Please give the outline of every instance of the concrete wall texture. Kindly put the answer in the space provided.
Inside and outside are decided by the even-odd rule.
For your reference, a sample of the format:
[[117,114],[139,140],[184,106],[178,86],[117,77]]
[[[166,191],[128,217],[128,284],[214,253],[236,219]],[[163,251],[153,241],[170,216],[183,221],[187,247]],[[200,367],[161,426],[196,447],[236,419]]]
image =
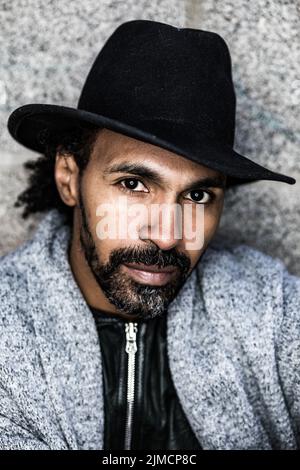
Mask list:
[[246,243],[283,260],[291,272],[300,275],[300,157],[299,153],[300,123],[298,116],[300,100],[300,27],[300,9],[298,0],[272,2],[261,0],[250,3],[245,0],[184,0],[150,1],[88,0],[84,2],[59,0],[20,0],[8,1],[0,0],[0,42],[1,46],[0,71],[0,253],[5,253],[30,236],[34,230],[39,216],[24,221],[20,216],[20,210],[12,207],[16,196],[26,186],[26,175],[22,165],[24,161],[38,155],[23,148],[10,137],[6,128],[6,121],[11,111],[21,105],[32,102],[50,103],[76,106],[80,91],[92,62],[107,38],[121,22],[133,19],[153,19],[178,26],[212,30],[222,35],[229,46],[232,55],[233,73],[237,96],[237,122],[235,148],[244,155],[269,168],[295,177],[298,184],[291,186],[284,183],[264,181],[244,186],[228,192],[221,222],[216,238],[226,244]]

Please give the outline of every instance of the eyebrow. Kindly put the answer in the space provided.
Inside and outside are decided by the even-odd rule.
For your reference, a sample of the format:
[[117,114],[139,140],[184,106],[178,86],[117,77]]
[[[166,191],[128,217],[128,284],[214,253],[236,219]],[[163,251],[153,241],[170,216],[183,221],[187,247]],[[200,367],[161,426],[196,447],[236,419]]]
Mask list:
[[[127,173],[140,176],[145,178],[152,182],[161,186],[168,186],[167,182],[157,171],[142,163],[130,162],[119,163],[113,164],[108,167],[104,170],[104,174],[107,175],[114,173]],[[194,189],[199,189],[199,187],[219,187],[225,189],[226,185],[226,178],[223,174],[219,176],[207,177],[202,177],[192,183],[187,189],[193,190]]]

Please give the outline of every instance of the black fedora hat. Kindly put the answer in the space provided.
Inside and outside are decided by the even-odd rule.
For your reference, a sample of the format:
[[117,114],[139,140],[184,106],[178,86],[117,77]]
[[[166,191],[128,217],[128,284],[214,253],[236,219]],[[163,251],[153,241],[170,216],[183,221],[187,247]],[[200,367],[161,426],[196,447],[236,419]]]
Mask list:
[[164,23],[147,20],[133,20],[121,24],[108,39],[96,58],[88,74],[80,96],[77,108],[48,104],[28,104],[17,108],[8,118],[8,128],[11,134],[19,143],[32,150],[43,153],[45,129],[52,132],[66,130],[78,125],[85,127],[103,127],[161,147],[227,175],[227,185],[232,186],[262,180],[272,180],[295,184],[295,178],[272,171],[237,153],[233,148],[234,143],[236,100],[232,76],[230,52],[222,36],[212,32],[188,28],[178,28]]

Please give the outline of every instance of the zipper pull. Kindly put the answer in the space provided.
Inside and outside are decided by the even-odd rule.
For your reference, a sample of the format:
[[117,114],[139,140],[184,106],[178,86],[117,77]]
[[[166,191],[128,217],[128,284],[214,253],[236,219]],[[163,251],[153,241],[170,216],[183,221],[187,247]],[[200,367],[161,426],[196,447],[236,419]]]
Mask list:
[[137,351],[137,345],[136,341],[137,333],[137,323],[129,322],[125,324],[126,341],[126,345],[125,350],[128,355],[128,361],[127,384],[127,404],[126,419],[125,436],[124,449],[129,450],[131,446],[132,433],[133,417],[133,411],[135,395],[135,354]]
[[137,350],[136,338],[137,332],[137,323],[128,322],[130,323],[126,323],[125,327],[126,337],[126,347],[125,349],[127,354],[134,354]]

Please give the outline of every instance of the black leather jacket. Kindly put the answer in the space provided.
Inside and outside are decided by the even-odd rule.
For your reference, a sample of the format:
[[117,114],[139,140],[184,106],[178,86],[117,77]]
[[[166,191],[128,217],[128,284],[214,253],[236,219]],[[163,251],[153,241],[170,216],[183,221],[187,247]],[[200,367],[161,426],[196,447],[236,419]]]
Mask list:
[[[184,413],[175,390],[168,363],[166,333],[166,315],[146,321],[140,319],[136,324],[136,336],[130,343],[136,345],[136,352],[131,354],[131,360],[125,349],[128,338],[126,340],[125,325],[131,323],[121,317],[111,316],[105,312],[91,308],[96,324],[99,335],[102,355],[104,398],[104,450],[113,450],[131,449],[138,450],[177,450],[189,450],[202,449]],[[132,393],[128,392],[128,386],[132,388]],[[129,366],[128,361],[133,361]]]

